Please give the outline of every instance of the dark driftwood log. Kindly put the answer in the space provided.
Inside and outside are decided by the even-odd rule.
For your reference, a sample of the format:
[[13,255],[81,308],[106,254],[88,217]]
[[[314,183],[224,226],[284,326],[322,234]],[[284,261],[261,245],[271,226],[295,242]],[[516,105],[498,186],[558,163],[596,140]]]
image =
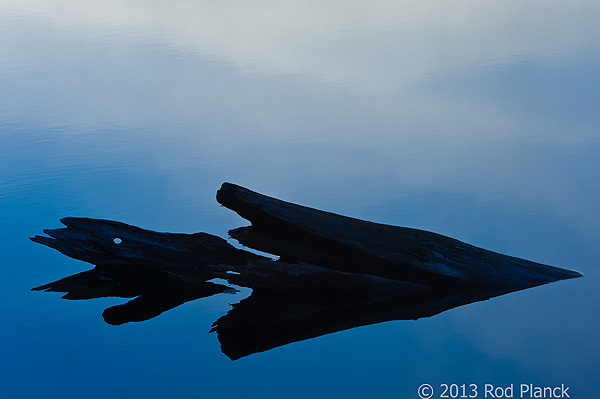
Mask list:
[[[219,237],[204,233],[186,234],[160,233],[122,223],[108,220],[68,217],[61,220],[66,228],[43,230],[51,237],[35,236],[31,240],[51,247],[70,257],[88,262],[97,266],[96,272],[85,272],[78,277],[95,277],[94,273],[101,273],[105,278],[105,282],[95,282],[97,291],[115,289],[113,281],[149,287],[184,290],[192,288],[205,291],[209,280],[216,278],[224,279],[234,284],[260,290],[334,291],[347,292],[360,291],[411,290],[424,288],[418,284],[364,274],[357,274],[334,270],[306,263],[289,263],[274,260],[235,248]],[[35,289],[67,292],[67,298],[79,295],[75,278],[71,276],[67,282],[69,289],[65,291],[62,279]],[[82,284],[86,292],[94,291]]]
[[390,279],[411,281],[426,285],[449,287],[464,286],[496,286],[533,285],[582,276],[579,272],[554,267],[482,249],[448,237],[427,231],[363,221],[278,200],[230,183],[224,183],[217,194],[217,201],[251,222],[252,226],[231,230],[229,234],[245,246],[265,252],[279,255],[287,262],[304,262],[335,270],[352,273],[374,275]]
[[66,228],[44,230],[48,236],[35,236],[31,240],[56,249],[66,255],[96,265],[93,269],[38,287],[33,290],[64,292],[67,299],[85,299],[111,296],[135,299],[124,304],[108,308],[102,313],[106,322],[112,324],[146,320],[188,301],[224,292],[236,292],[233,288],[210,280],[217,278],[253,289],[253,293],[214,324],[223,352],[233,359],[297,341],[367,324],[432,316],[455,307],[556,280],[582,276],[578,273],[491,252],[435,233],[362,221],[277,200],[225,182],[217,195],[218,201],[252,222],[252,226],[231,230],[230,235],[246,246],[280,256],[277,261],[234,247],[221,238],[206,233],[186,234],[160,233],[112,221],[82,218],[61,219]]
[[43,230],[50,237],[40,236],[31,237],[32,241],[51,247],[70,257],[96,265],[101,265],[115,260],[119,260],[138,263],[164,270],[177,272],[181,269],[195,269],[199,275],[210,265],[219,263],[236,264],[244,264],[250,259],[264,258],[249,252],[237,249],[219,237],[205,233],[186,234],[176,233],[162,233],[144,229],[119,222],[99,219],[66,217],[60,220],[66,228]]
[[251,260],[247,265],[216,265],[210,266],[214,277],[226,279],[232,284],[249,287],[254,290],[285,291],[291,291],[300,292],[305,291],[350,293],[355,292],[376,292],[393,291],[412,292],[432,288],[416,283],[391,279],[365,274],[359,274],[337,271],[302,262],[292,263],[269,260]]

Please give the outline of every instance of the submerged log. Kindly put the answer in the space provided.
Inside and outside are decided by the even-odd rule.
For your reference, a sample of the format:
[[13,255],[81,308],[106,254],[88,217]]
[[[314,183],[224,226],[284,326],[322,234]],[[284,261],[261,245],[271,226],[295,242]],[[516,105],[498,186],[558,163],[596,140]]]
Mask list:
[[304,262],[343,272],[373,275],[395,280],[411,281],[421,284],[440,287],[536,285],[569,278],[582,277],[581,273],[538,263],[482,249],[455,239],[431,232],[370,222],[310,208],[269,197],[230,183],[224,183],[217,193],[217,201],[251,222],[252,226],[230,230],[230,235],[249,248],[279,255],[287,262]]
[[183,269],[192,269],[201,274],[208,265],[221,263],[234,264],[244,264],[250,259],[259,259],[264,257],[234,247],[222,238],[206,233],[185,234],[179,233],[162,233],[144,229],[120,222],[100,219],[67,217],[60,220],[66,228],[43,230],[49,237],[36,235],[30,240],[51,247],[70,257],[96,265],[101,265],[115,260],[119,260],[138,263],[168,271],[179,272]]
[[251,226],[230,230],[230,235],[245,246],[281,257],[277,260],[236,248],[220,237],[204,233],[186,234],[160,233],[113,221],[83,218],[63,218],[64,228],[44,230],[47,236],[35,236],[30,240],[53,248],[70,257],[94,264],[94,268],[33,289],[65,293],[65,299],[85,299],[107,297],[133,298],[129,302],[106,309],[102,315],[108,324],[147,320],[186,302],[222,293],[233,293],[237,290],[226,283],[252,288],[252,294],[213,324],[224,354],[235,359],[289,343],[363,325],[392,320],[405,320],[432,316],[452,308],[561,279],[580,277],[579,273],[492,252],[431,232],[369,222],[309,208],[268,197],[229,183],[224,183],[217,195],[218,202],[251,221]]
[[[126,274],[130,280],[144,281],[153,280],[163,287],[169,282],[202,288],[209,279],[218,278],[257,290],[358,291],[408,290],[425,286],[449,288],[473,287],[533,286],[562,279],[581,277],[580,273],[493,252],[432,232],[365,221],[314,209],[278,200],[225,182],[217,193],[217,201],[252,222],[251,226],[230,230],[230,235],[246,247],[281,256],[278,261],[233,247],[222,238],[205,233],[186,234],[160,233],[113,221],[84,218],[65,218],[61,220],[66,228],[43,230],[50,237],[36,236],[31,240],[56,249],[70,257],[91,263],[102,268],[104,274],[119,275],[121,281]],[[107,281],[103,289],[111,288]]]
[[[208,280],[216,278],[224,279],[233,284],[257,290],[285,291],[289,290],[342,292],[365,291],[412,290],[424,288],[418,284],[365,274],[357,274],[334,270],[307,263],[290,263],[275,260],[233,247],[222,238],[205,233],[185,234],[163,233],[147,230],[120,222],[98,219],[68,217],[60,220],[66,228],[43,230],[48,236],[35,236],[30,240],[53,248],[70,257],[96,265],[96,269],[70,278],[65,282],[60,280],[34,289],[67,292],[67,298],[78,295],[78,287],[83,287],[85,292],[96,292],[85,284],[91,277],[97,291],[114,289],[112,281],[160,289],[196,289],[205,290]],[[100,273],[104,280],[97,282],[95,273]]]

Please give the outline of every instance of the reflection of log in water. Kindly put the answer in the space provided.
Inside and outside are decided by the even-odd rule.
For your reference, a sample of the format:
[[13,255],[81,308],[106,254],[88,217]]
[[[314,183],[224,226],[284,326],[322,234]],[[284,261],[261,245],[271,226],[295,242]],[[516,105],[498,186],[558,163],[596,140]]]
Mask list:
[[108,297],[135,298],[126,303],[106,309],[102,315],[108,324],[118,325],[130,322],[147,320],[189,301],[214,295],[220,293],[234,293],[238,291],[224,285],[190,279],[161,271],[151,267],[119,261],[113,261],[86,271],[34,288],[32,290],[67,293],[62,298],[71,300],[90,299]]
[[341,294],[337,295],[259,292],[234,305],[232,310],[215,322],[211,331],[217,332],[222,352],[233,360],[255,353],[268,350],[291,343],[361,326],[396,320],[412,320],[426,317],[430,317],[456,307],[502,295],[518,289],[474,289],[463,291],[448,290],[435,288],[425,288],[408,294],[387,292],[381,294],[373,293],[364,293],[356,295]]
[[96,268],[35,288],[39,290],[66,292],[65,299],[84,299],[114,296],[134,299],[125,304],[106,309],[103,316],[110,325],[145,320],[188,301],[224,292],[235,292],[233,288],[209,281],[216,278],[254,289],[251,297],[239,303],[214,324],[224,352],[233,359],[296,341],[367,324],[432,316],[454,307],[556,280],[582,276],[577,272],[553,267],[484,250],[447,237],[424,231],[372,223],[312,209],[271,198],[225,182],[217,195],[218,201],[251,221],[253,226],[231,230],[230,235],[246,246],[282,256],[278,261],[235,248],[221,238],[204,233],[188,234],[159,233],[112,221],[82,218],[62,218],[65,228],[44,231],[48,236],[34,236],[32,240],[53,248],[68,256],[94,264]]
[[[344,292],[326,292],[259,290],[254,291],[251,296],[234,305],[232,309],[213,324],[213,331],[217,333],[222,352],[233,360],[288,344],[356,327],[395,320],[408,320],[430,317],[453,308],[518,290],[518,287],[459,290],[452,290],[414,285],[406,285],[403,289],[395,290]],[[235,293],[233,288],[209,282],[186,282],[177,278],[172,280],[151,268],[118,262],[118,266],[112,263],[70,276],[33,289],[66,293],[63,298],[72,300],[111,297],[133,298],[129,302],[108,308],[103,313],[104,321],[114,325],[147,320],[186,302],[224,292]],[[138,274],[146,276],[138,280],[130,277]],[[164,283],[163,288],[157,283],[160,278]]]

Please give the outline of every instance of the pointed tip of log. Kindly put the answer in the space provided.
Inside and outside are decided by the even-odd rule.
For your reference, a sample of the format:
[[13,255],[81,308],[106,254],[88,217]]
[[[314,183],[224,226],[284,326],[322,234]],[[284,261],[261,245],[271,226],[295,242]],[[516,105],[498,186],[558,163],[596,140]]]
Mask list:
[[29,237],[29,240],[36,243],[48,246],[51,246],[52,242],[55,241],[53,238],[48,237],[44,236],[36,235],[37,236]]

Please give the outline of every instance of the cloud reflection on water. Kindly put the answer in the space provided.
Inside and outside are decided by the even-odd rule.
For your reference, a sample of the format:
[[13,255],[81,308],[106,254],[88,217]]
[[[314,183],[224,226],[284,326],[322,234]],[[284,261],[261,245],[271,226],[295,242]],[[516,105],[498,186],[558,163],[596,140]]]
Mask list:
[[379,1],[375,3],[364,0],[290,3],[253,1],[244,3],[183,1],[147,4],[136,0],[98,2],[26,0],[15,2],[4,2],[4,9],[36,16],[68,32],[81,34],[111,31],[143,38],[173,49],[191,52],[255,72],[308,75],[326,82],[337,82],[380,90],[395,88],[477,66],[491,66],[530,59],[553,65],[571,65],[596,59],[596,55],[586,52],[600,41],[600,32],[595,16],[599,6],[594,1],[579,1],[576,5],[559,1],[528,3],[517,1],[500,2],[488,1]]
[[[548,209],[596,231],[597,212],[589,200],[597,197],[592,148],[599,146],[598,121],[594,111],[576,112],[597,101],[598,79],[588,71],[597,69],[600,31],[597,24],[598,6],[594,1],[525,3],[517,1],[404,2],[378,1],[288,3],[270,2],[204,2],[184,1],[148,4],[137,0],[96,2],[26,0],[2,2],[3,17],[29,31],[24,37],[11,37],[2,50],[10,95],[1,100],[6,108],[54,119],[62,126],[114,123],[125,127],[132,147],[154,159],[153,166],[178,176],[187,174],[194,159],[209,159],[213,166],[224,157],[247,159],[232,167],[243,180],[266,176],[280,185],[292,170],[303,181],[320,181],[325,170],[334,190],[346,193],[358,179],[367,193],[391,182],[390,200],[399,193],[436,189]],[[162,127],[151,133],[140,128],[158,121]],[[242,173],[243,165],[252,165],[252,176]],[[72,143],[61,148],[65,153],[75,150]],[[22,49],[18,40],[29,40]],[[355,158],[374,160],[357,163]],[[168,131],[169,139],[160,138]]]

